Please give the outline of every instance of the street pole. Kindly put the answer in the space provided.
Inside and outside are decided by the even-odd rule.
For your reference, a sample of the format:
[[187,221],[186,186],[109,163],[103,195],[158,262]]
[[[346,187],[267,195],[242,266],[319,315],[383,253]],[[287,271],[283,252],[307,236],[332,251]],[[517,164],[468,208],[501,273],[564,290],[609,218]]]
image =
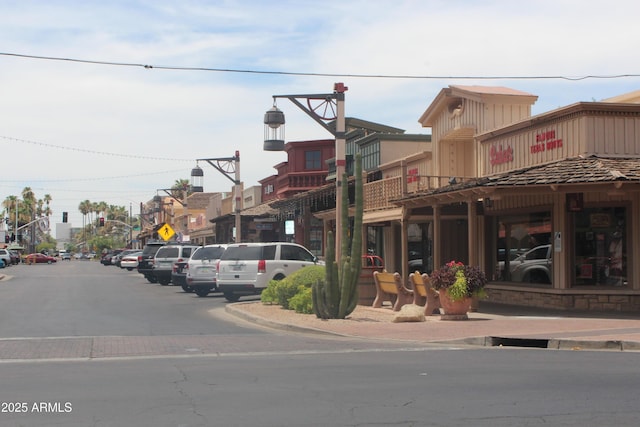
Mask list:
[[335,260],[341,260],[342,238],[342,205],[343,191],[347,191],[342,184],[342,179],[346,169],[346,137],[345,133],[346,129],[344,103],[345,99],[344,92],[337,92],[336,97],[337,111],[335,141],[335,152],[336,158],[335,162],[336,168],[336,202],[335,239]]
[[[335,175],[336,186],[335,241],[335,256],[337,260],[341,259],[342,243],[342,202],[343,192],[347,190],[342,188],[342,179],[346,169],[346,129],[345,106],[345,92],[349,89],[342,83],[335,83],[333,93],[317,94],[282,95],[273,95],[273,99],[282,98],[288,99],[335,137]],[[285,121],[284,114],[276,106],[274,101],[274,105],[265,115],[264,121],[265,127],[265,139],[263,149],[267,151],[283,151],[285,146],[284,135],[284,127]],[[335,120],[335,128],[330,127],[328,122]],[[299,99],[306,100],[306,105],[300,102]]]
[[240,160],[239,151],[235,151],[235,180],[234,184],[235,196],[235,226],[236,232],[235,243],[242,243],[241,232],[241,220],[242,198],[242,194],[240,178]]

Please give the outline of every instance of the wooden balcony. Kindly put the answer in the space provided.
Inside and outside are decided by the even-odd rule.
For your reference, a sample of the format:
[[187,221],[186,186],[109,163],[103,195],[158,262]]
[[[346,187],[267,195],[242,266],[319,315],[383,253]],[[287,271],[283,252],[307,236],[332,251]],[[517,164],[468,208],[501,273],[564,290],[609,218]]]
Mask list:
[[[390,202],[390,200],[396,200],[412,194],[425,192],[451,184],[452,177],[409,175],[403,175],[384,179],[363,184],[364,207],[364,211],[371,211],[385,209],[395,208],[398,206]],[[456,183],[460,183],[470,179],[463,177],[454,177]]]

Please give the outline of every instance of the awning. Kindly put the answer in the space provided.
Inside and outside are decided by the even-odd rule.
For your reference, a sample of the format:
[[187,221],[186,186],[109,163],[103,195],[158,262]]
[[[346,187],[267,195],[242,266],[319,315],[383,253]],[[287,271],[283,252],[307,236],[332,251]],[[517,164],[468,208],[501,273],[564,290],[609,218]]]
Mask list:
[[389,209],[366,212],[363,215],[363,223],[366,224],[381,222],[390,221],[400,221],[402,218],[402,208],[392,208],[394,209]]

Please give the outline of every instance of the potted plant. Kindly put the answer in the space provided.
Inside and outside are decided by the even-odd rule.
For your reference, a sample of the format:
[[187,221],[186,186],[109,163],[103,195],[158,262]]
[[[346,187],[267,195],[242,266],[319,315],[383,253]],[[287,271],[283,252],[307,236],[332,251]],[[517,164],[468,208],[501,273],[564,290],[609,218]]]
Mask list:
[[470,310],[473,297],[484,297],[484,287],[487,282],[484,272],[477,267],[468,265],[452,260],[440,268],[433,271],[430,277],[433,288],[438,289],[440,302],[444,312],[443,319],[458,320],[468,319],[467,312]]

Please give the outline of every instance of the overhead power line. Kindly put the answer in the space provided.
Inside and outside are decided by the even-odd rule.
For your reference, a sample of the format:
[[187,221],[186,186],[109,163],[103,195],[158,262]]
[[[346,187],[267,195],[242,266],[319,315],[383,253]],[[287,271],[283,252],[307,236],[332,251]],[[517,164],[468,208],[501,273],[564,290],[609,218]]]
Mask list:
[[0,135],[0,139],[10,142],[28,144],[50,148],[87,153],[117,157],[136,159],[161,161],[184,162],[192,162],[195,160],[193,159],[166,158],[116,153],[73,147],[69,147],[40,142],[21,139]]
[[93,60],[45,56],[0,52],[0,55],[21,58],[54,61],[60,61],[108,66],[137,67],[147,69],[186,71],[220,72],[254,74],[323,77],[354,78],[404,79],[445,80],[449,79],[464,80],[562,80],[577,81],[591,79],[612,79],[640,77],[640,74],[589,75],[579,76],[546,75],[530,76],[507,76],[467,76],[405,75],[363,74],[338,73],[279,71],[221,68],[152,65],[148,64],[106,61],[102,60]]

